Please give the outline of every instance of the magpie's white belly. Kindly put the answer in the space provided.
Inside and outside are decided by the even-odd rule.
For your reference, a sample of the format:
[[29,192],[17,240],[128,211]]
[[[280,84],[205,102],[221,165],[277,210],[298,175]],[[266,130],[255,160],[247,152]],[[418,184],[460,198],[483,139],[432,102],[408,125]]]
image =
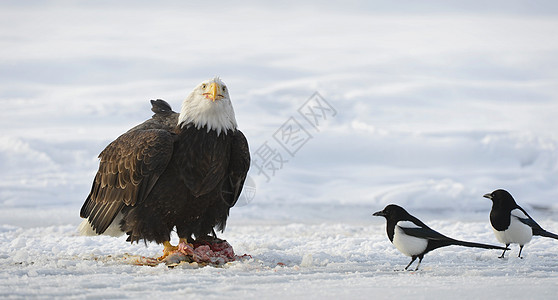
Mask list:
[[412,256],[417,255],[425,251],[428,243],[428,240],[407,235],[403,231],[399,226],[395,226],[393,241],[392,242],[397,249],[404,254],[408,256]]
[[524,245],[530,241],[532,237],[532,228],[518,220],[516,217],[512,216],[509,228],[503,231],[498,231],[493,228],[497,240],[504,244],[515,244]]

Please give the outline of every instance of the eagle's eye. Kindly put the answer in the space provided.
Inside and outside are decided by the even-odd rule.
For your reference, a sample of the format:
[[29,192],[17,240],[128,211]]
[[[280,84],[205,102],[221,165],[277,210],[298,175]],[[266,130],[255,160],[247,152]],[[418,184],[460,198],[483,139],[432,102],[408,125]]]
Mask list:
[[224,85],[222,88],[223,93],[224,92],[226,91],[226,87]]
[[206,89],[207,85],[206,84],[202,84],[201,88],[204,89]]

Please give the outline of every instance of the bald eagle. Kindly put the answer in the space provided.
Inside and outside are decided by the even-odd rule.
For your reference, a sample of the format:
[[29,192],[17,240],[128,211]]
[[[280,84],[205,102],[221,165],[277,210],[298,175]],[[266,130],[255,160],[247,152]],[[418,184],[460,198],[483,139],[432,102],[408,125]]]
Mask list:
[[250,164],[250,155],[247,141],[243,133],[238,129],[227,86],[217,77],[200,83],[183,102],[180,114],[172,111],[170,105],[162,100],[152,101],[154,114],[152,118],[126,132],[108,145],[99,155],[100,163],[89,194],[80,211],[80,216],[85,219],[80,226],[80,232],[85,235],[98,234],[120,235],[126,233],[130,242],[149,241],[164,245],[163,257],[178,249],[170,244],[171,231],[176,230],[181,243],[211,237],[216,238],[215,230],[224,231],[230,208],[238,201]]

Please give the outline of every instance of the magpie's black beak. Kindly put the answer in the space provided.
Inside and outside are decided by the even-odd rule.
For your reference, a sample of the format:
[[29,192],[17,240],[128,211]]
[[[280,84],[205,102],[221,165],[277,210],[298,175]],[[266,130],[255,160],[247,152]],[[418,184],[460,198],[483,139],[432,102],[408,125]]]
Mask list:
[[492,194],[489,193],[482,196],[485,198],[487,198],[492,200],[493,198]]
[[385,211],[379,211],[377,212],[376,212],[372,215],[375,216],[381,216],[385,217],[386,216],[384,212]]

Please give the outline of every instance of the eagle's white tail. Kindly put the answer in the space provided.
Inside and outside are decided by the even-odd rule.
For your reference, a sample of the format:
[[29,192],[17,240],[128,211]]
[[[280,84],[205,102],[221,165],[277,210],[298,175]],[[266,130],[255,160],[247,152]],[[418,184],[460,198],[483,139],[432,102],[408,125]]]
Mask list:
[[[122,214],[118,214],[108,228],[101,234],[103,235],[107,235],[115,237],[123,236],[124,232],[120,230],[120,222],[122,219]],[[88,219],[84,219],[78,227],[78,232],[79,230],[80,235],[87,236],[93,236],[98,235],[93,228],[89,222]]]
[[88,219],[84,219],[80,224],[78,227],[78,232],[79,230],[80,235],[87,236],[92,236],[97,235],[88,221]]

